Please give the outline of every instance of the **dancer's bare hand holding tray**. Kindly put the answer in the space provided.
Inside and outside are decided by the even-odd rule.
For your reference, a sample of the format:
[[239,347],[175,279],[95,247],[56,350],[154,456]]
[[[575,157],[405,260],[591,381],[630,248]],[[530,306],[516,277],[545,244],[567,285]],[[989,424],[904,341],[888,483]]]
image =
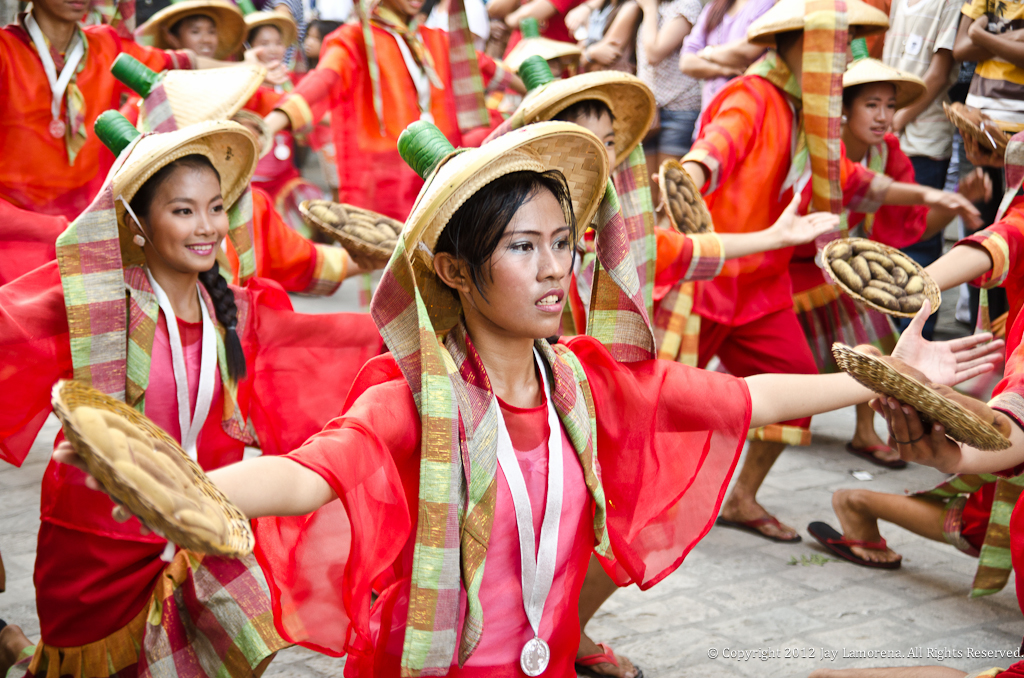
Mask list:
[[711,215],[703,200],[699,189],[677,160],[666,160],[660,165],[658,178],[671,225],[678,231],[685,234],[705,233],[714,231]]
[[[1012,429],[1009,419],[979,400],[960,394],[949,386],[931,383],[922,373],[896,358],[881,356],[877,349],[867,346],[854,349],[836,342],[833,346],[833,353],[839,366],[862,384],[883,396],[882,400],[890,399],[913,408],[924,422],[941,426],[945,435],[980,450],[1004,450],[1012,445],[1009,439]],[[912,438],[902,438],[891,429],[896,443],[909,442]]]
[[114,517],[127,520],[126,511],[139,517],[146,527],[182,547],[198,553],[241,557],[252,552],[254,539],[248,520],[206,476],[198,464],[189,458],[173,438],[133,408],[92,388],[73,381],[62,380],[55,385],[52,396],[53,410],[62,423],[67,443],[62,443],[65,456],[77,455],[76,464],[91,476],[86,482],[89,487],[107,492],[118,504]]
[[306,222],[326,234],[346,249],[356,263],[364,268],[375,269],[383,267],[389,260],[396,246],[398,237],[403,227],[401,222],[365,209],[349,205],[323,200],[309,200],[300,203],[300,212]]
[[911,318],[921,309],[927,300],[933,312],[941,303],[941,290],[922,267],[898,250],[870,240],[861,238],[847,238],[830,242],[822,251],[822,259],[825,270],[834,282],[848,295],[883,313],[901,317]]

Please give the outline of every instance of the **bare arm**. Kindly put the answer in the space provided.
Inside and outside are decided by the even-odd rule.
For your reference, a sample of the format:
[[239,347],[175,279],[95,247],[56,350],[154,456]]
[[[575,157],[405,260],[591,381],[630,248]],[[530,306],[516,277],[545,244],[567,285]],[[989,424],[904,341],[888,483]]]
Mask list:
[[640,10],[638,5],[631,0],[627,0],[616,16],[611,25],[607,27],[603,37],[584,51],[584,56],[588,61],[592,61],[605,66],[610,66],[618,60],[634,34],[640,17]]
[[1024,68],[1024,43],[1014,39],[991,33],[986,30],[987,22],[987,17],[983,16],[972,23],[967,32],[972,43],[994,56],[999,57],[1019,68]]
[[953,53],[955,61],[969,61],[980,62],[985,61],[991,58],[992,54],[982,47],[974,43],[967,33],[974,22],[974,20],[965,15],[961,15],[960,22],[954,44]]
[[694,54],[685,53],[680,56],[680,62],[679,66],[682,73],[692,78],[704,80],[720,77],[730,78],[738,76],[742,73],[737,69],[725,67]]
[[789,247],[810,242],[819,236],[837,228],[839,224],[839,216],[824,212],[817,212],[804,216],[798,216],[797,211],[800,201],[799,193],[793,199],[776,222],[769,229],[748,233],[718,233],[722,245],[724,257],[730,259],[766,251]]
[[699,189],[703,187],[707,181],[708,176],[705,167],[699,163],[690,161],[683,163],[683,168],[690,176],[694,183]]
[[967,198],[957,193],[949,192],[911,183],[895,182],[889,188],[883,201],[887,205],[926,205],[931,208],[928,217],[929,228],[933,235],[956,216],[960,216],[971,231],[981,226],[980,212]]
[[739,39],[723,45],[706,47],[697,54],[714,63],[729,68],[744,70],[765,52],[764,46],[753,45],[744,39]]
[[647,59],[653,65],[657,65],[666,58],[680,49],[685,38],[692,29],[692,25],[684,16],[678,16],[667,22],[659,30],[658,25],[658,0],[643,0],[640,4],[643,14],[643,18],[639,38],[642,41]]
[[508,14],[505,18],[506,23],[510,28],[517,29],[522,19],[529,17],[535,18],[540,23],[557,15],[559,10],[548,0],[531,0],[529,2]]
[[975,279],[991,270],[993,263],[991,258],[987,251],[982,247],[973,243],[967,244],[955,247],[930,265],[925,270],[942,290],[947,290]]
[[911,105],[896,112],[892,122],[893,131],[897,134],[901,133],[908,123],[916,119],[939,96],[948,88],[950,73],[956,64],[951,50],[940,49],[935,52],[923,79],[927,88],[923,95]]
[[489,18],[496,19],[504,19],[518,7],[520,0],[491,0],[486,7]]

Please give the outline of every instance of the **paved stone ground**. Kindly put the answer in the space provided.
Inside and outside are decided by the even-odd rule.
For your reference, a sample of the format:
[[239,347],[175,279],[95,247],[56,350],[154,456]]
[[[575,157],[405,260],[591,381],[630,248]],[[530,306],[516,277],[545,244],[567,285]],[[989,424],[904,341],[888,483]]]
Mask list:
[[[856,667],[939,663],[936,653],[945,659],[942,663],[967,671],[1012,661],[969,656],[971,652],[1014,652],[1020,644],[1024,623],[1016,601],[1013,583],[997,595],[973,601],[966,599],[976,561],[943,544],[928,541],[892,526],[883,526],[883,535],[905,558],[901,571],[877,572],[822,558],[825,552],[803,530],[809,521],[826,520],[837,525],[830,507],[831,492],[842,487],[860,487],[889,492],[927,488],[943,479],[939,472],[918,465],[902,471],[887,471],[869,466],[842,449],[853,427],[853,409],[814,418],[814,445],[786,451],[769,476],[758,498],[784,521],[802,529],[805,541],[796,545],[775,544],[734,530],[714,528],[674,574],[646,593],[630,587],[615,594],[590,625],[591,636],[610,643],[643,667],[648,677],[699,676],[703,678],[801,676],[818,667]],[[38,523],[39,487],[56,427],[51,418],[22,469],[0,466],[0,547],[7,569],[7,592],[0,595],[0,617],[22,625],[31,638],[38,635],[31,576]],[[343,661],[295,648],[283,651],[267,671],[268,678],[341,676]],[[354,294],[348,292],[330,301],[296,298],[296,307],[312,312],[354,307]],[[952,322],[953,295],[945,299],[941,330],[947,334],[964,332]],[[868,658],[867,653],[902,652],[905,658]],[[854,479],[851,471],[866,470],[874,477],[867,482]]]

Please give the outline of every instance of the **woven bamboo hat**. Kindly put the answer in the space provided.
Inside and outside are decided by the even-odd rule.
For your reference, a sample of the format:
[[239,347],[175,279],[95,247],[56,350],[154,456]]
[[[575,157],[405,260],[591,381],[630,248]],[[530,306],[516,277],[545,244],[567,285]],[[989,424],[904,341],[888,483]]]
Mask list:
[[[916,76],[891,67],[878,60],[866,56],[866,46],[860,38],[853,43],[855,60],[850,64],[843,77],[843,89],[855,86],[872,83],[890,83],[894,85],[896,90],[896,105],[897,109],[903,108],[913,103],[925,92],[926,88],[925,82]],[[862,48],[864,57],[858,57]]]
[[[782,33],[803,30],[805,18],[805,0],[780,0],[776,4],[757,20],[748,29],[747,38],[750,43],[771,47],[775,46],[775,35]],[[889,24],[887,14],[860,0],[846,0],[847,13],[850,33],[855,37],[872,34],[885,30]]]
[[227,0],[181,0],[157,12],[146,22],[135,31],[140,40],[159,49],[172,49],[165,38],[165,29],[170,30],[176,23],[190,16],[199,15],[209,17],[216,25],[218,36],[218,48],[214,55],[215,59],[222,59],[238,51],[245,38],[245,23],[242,13],[235,4]]
[[494,180],[511,173],[521,171],[544,172],[557,169],[565,177],[571,194],[573,212],[581,233],[594,217],[605,193],[609,172],[607,155],[600,140],[586,129],[574,124],[559,122],[541,122],[512,131],[480,147],[456,151],[436,126],[419,120],[410,125],[399,138],[398,149],[406,163],[426,180],[400,236],[404,242],[404,251],[410,258],[415,277],[435,331],[445,331],[454,325],[461,312],[457,299],[437,277],[433,268],[433,251],[441,234],[454,214],[467,200]]
[[258,11],[245,15],[244,20],[246,27],[246,43],[249,39],[248,37],[255,30],[263,26],[274,26],[280,31],[283,44],[287,46],[293,44],[298,38],[298,29],[296,23],[290,16],[277,12]]
[[552,119],[565,109],[581,101],[594,99],[604,102],[613,113],[616,144],[616,163],[622,163],[642,140],[653,122],[656,106],[653,92],[638,77],[618,71],[597,71],[557,80],[544,59],[535,56],[525,60],[518,73],[529,91],[516,113],[524,125]]
[[550,60],[565,57],[573,57],[577,63],[582,54],[582,50],[574,43],[559,41],[543,37],[539,34],[539,27],[536,18],[528,17],[520,22],[520,30],[522,38],[502,61],[510,69],[514,72],[518,71],[525,60],[532,56],[538,56],[545,60]]
[[124,203],[129,203],[146,181],[167,164],[187,155],[198,154],[208,158],[219,173],[225,208],[230,208],[245,191],[255,170],[259,150],[254,135],[238,123],[227,121],[203,122],[168,133],[143,135],[117,110],[109,110],[97,118],[94,128],[98,138],[117,156],[127,150],[128,154],[114,175],[112,185],[123,250],[126,238],[130,239]]
[[232,67],[198,70],[171,70],[159,75],[127,53],[121,53],[111,67],[112,75],[145,99],[158,84],[162,83],[172,112],[179,128],[210,120],[226,120],[232,118],[256,92],[266,76],[266,68],[260,64],[245,62]]

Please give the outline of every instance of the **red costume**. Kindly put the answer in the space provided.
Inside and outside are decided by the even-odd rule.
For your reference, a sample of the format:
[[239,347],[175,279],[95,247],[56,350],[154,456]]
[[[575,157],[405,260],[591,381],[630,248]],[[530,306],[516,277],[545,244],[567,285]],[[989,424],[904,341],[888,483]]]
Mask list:
[[[323,476],[340,497],[307,517],[257,519],[257,554],[270,583],[279,628],[285,637],[322,652],[347,655],[346,676],[397,676],[405,631],[420,474],[420,417],[407,382],[390,354],[371,361],[359,375],[341,416],[288,457]],[[614,559],[603,564],[619,585],[635,582],[645,589],[666,577],[709,530],[721,503],[750,419],[750,396],[742,380],[664,361],[616,362],[601,343],[585,335],[566,342],[583,366],[594,401],[597,446],[608,513],[608,527]],[[500,489],[480,599],[497,601],[497,609],[488,605],[482,642],[463,669],[453,663],[449,676],[520,676],[518,635],[509,639],[500,631],[506,623],[520,634],[529,629],[523,609],[514,511],[503,505]],[[578,458],[566,440],[566,502],[562,522],[569,527],[569,538],[559,544],[555,585],[544,609],[542,628],[551,630],[552,661],[546,675],[571,677],[579,636],[578,595],[595,542],[592,520],[595,504],[585,488]],[[536,411],[501,406],[521,465],[530,463],[526,450],[547,445],[546,425],[532,421]],[[534,466],[530,472],[541,490],[544,486],[547,469]],[[509,557],[512,576],[500,576],[505,567],[490,567]],[[540,504],[542,492],[531,493],[531,502]]]
[[[343,26],[324,39],[319,63],[278,107],[290,117],[293,130],[304,131],[329,110],[339,177],[339,200],[405,221],[423,182],[400,158],[397,148],[398,135],[411,123],[421,118],[418,94],[396,38],[391,32],[373,23],[372,28],[380,78],[383,109],[383,130],[374,108],[371,74],[361,27],[355,23]],[[458,125],[449,58],[448,36],[445,32],[420,26],[415,32],[432,59],[433,67],[444,89],[431,86],[429,116],[455,147],[467,145]],[[505,80],[505,72],[487,55],[478,54],[478,64],[483,81],[492,86]]]
[[0,271],[0,285],[5,284],[30,271],[56,258],[56,238],[69,226],[66,217],[45,215],[18,208],[5,200],[0,199]]
[[[208,470],[241,460],[246,445],[258,445],[264,454],[282,454],[296,447],[336,414],[360,365],[381,351],[382,342],[369,316],[354,314],[303,315],[292,312],[289,299],[276,285],[255,278],[244,288],[234,288],[239,321],[238,332],[246,354],[248,377],[238,384],[237,405],[244,420],[250,420],[258,441],[241,432],[230,433],[222,424],[224,395],[219,376],[209,416],[198,439],[198,462]],[[112,502],[107,495],[84,487],[84,474],[73,467],[51,462],[43,479],[42,517],[35,573],[38,611],[44,644],[69,648],[102,639],[131,622],[150,599],[156,580],[167,564],[159,559],[166,542],[154,535],[140,535],[138,520],[119,523],[111,517]],[[0,288],[0,347],[8,367],[4,382],[19,385],[0,392],[0,458],[17,465],[22,462],[50,410],[50,389],[58,379],[72,377],[67,314],[56,260]],[[165,318],[161,314],[156,333],[145,413],[171,433],[177,430],[177,408],[170,359]],[[196,374],[202,325],[178,322]],[[310,375],[323,374],[322,365],[332,365],[329,377],[310,385]],[[198,389],[198,378],[188,382]]]
[[0,90],[9,94],[0,98],[0,114],[5,122],[0,129],[0,143],[5,159],[0,165],[0,197],[20,208],[73,219],[89,205],[103,184],[115,158],[91,131],[99,113],[121,106],[121,97],[129,92],[110,72],[110,66],[120,53],[128,53],[155,71],[192,66],[190,53],[156,50],[119,37],[114,28],[105,25],[87,26],[82,29],[87,40],[86,52],[75,81],[84,99],[83,123],[87,138],[71,163],[64,137],[56,138],[50,133],[52,95],[42,62],[28,33],[20,22],[0,29]]

